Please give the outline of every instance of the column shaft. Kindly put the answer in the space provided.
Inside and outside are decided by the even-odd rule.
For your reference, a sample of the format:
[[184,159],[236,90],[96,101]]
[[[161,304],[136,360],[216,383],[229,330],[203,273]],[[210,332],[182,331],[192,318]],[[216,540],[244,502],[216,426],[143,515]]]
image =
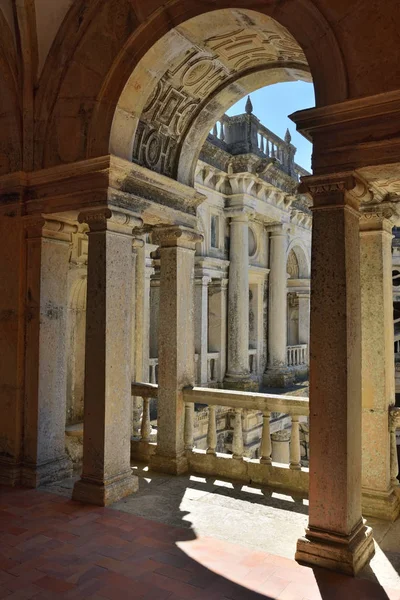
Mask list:
[[152,469],[178,474],[186,471],[188,466],[184,446],[184,425],[185,415],[182,388],[194,384],[194,262],[195,244],[200,237],[195,231],[188,228],[176,226],[167,226],[153,230],[153,242],[159,244],[161,266],[160,279],[159,334],[158,354],[159,364],[158,384],[159,385],[157,411],[158,419],[157,450],[151,461]]
[[383,203],[376,207],[367,207],[363,212],[360,222],[360,256],[362,335],[362,431],[363,451],[362,478],[363,496],[362,501],[364,514],[391,520],[397,518],[400,508],[400,504],[391,484],[390,471],[390,438],[388,422],[389,407],[395,402],[393,349],[394,345],[392,285],[392,225],[387,217],[391,214],[390,207]]
[[230,228],[230,259],[228,293],[228,338],[227,361],[227,372],[225,378],[225,388],[253,389],[257,383],[251,380],[249,369],[249,295],[248,252],[248,213],[245,209],[231,213]]
[[100,505],[107,505],[137,490],[137,478],[132,475],[130,461],[131,416],[132,406],[131,396],[132,308],[132,228],[142,221],[129,214],[107,209],[99,209],[82,213],[79,220],[88,222],[89,230],[87,310],[86,331],[85,387],[83,468],[81,480],[74,485],[73,499]]
[[271,227],[270,236],[270,262],[269,285],[268,326],[268,367],[263,379],[265,385],[272,387],[284,387],[294,381],[287,369],[287,265],[287,229],[285,225]]
[[208,341],[210,352],[219,352],[218,371],[216,375],[218,383],[222,383],[224,379],[226,371],[226,355],[227,333],[227,289],[228,279],[222,279],[213,281],[210,286],[209,305],[209,318]]
[[299,344],[307,344],[308,346],[307,359],[308,363],[309,347],[310,318],[310,294],[308,293],[298,292],[299,310]]
[[307,181],[314,198],[312,243],[310,369],[310,449],[309,525],[305,537],[298,541],[296,558],[301,561],[353,574],[368,563],[374,552],[373,542],[370,529],[364,526],[361,514],[361,319],[359,249],[359,224],[358,199],[349,192],[356,186],[355,178],[345,175],[323,179],[310,177]]

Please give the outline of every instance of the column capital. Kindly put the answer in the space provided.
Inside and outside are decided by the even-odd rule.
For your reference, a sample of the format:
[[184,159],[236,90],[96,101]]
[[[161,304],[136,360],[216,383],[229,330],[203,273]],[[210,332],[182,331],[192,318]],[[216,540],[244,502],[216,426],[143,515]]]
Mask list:
[[287,237],[290,226],[289,224],[285,223],[278,223],[276,224],[270,225],[266,227],[265,228],[266,231],[270,233],[273,237],[284,236],[282,237]]
[[195,272],[195,276],[194,280],[195,286],[204,286],[204,287],[208,286],[211,281],[211,277],[202,274],[197,276]]
[[62,241],[70,243],[72,240],[72,234],[77,232],[78,228],[78,225],[70,222],[48,216],[37,215],[25,218],[23,222],[26,232],[27,238],[31,239],[40,238],[55,239],[53,240]]
[[338,207],[348,207],[358,211],[361,201],[371,201],[372,194],[368,187],[367,182],[352,172],[341,172],[316,176],[315,175],[307,176],[301,178],[301,184],[298,191],[301,193],[307,193],[313,198],[313,205],[310,210],[314,210]]
[[109,231],[127,235],[132,234],[133,229],[140,228],[143,224],[143,220],[129,211],[119,208],[97,207],[91,209],[85,210],[80,213],[78,219],[80,223],[85,223],[89,226],[89,230],[88,234],[95,232]]
[[390,235],[393,227],[399,219],[400,206],[393,202],[384,201],[380,202],[368,203],[361,205],[360,210],[361,215],[360,220],[360,232],[385,231]]
[[153,242],[163,248],[174,247],[180,247],[195,250],[195,244],[203,240],[203,236],[196,230],[184,226],[174,225],[168,225],[166,226],[155,227],[152,231],[152,236]]
[[255,212],[253,207],[248,206],[244,205],[245,206],[234,206],[225,208],[224,211],[227,217],[230,218],[231,222],[248,222],[251,216],[253,216]]

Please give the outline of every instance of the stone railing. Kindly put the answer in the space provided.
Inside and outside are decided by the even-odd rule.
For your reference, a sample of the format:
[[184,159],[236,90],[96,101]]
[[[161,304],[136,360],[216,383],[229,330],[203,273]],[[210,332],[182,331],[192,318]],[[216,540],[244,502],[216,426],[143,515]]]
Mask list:
[[[131,386],[131,393],[133,398],[143,398],[142,414],[139,418],[140,427],[138,429],[138,436],[131,440],[131,458],[141,461],[148,461],[150,457],[155,451],[156,443],[151,442],[152,428],[150,414],[150,400],[158,398],[158,385],[153,383],[142,383],[134,382]],[[154,361],[159,359],[149,359]]]
[[[309,414],[308,398],[304,398],[256,393],[240,392],[210,388],[190,387],[183,390],[185,405],[185,429],[184,436],[185,448],[191,472],[213,476],[227,477],[246,482],[252,482],[307,493],[308,489],[308,469],[301,467],[300,421]],[[143,398],[143,413],[139,439],[131,440],[131,455],[134,460],[149,461],[156,448],[156,443],[150,441],[151,426],[150,419],[150,399],[158,397],[158,386],[152,384],[132,383],[132,396]],[[289,462],[285,464],[272,462],[272,445],[270,425],[271,412],[289,416],[291,423]],[[249,459],[244,457],[243,428],[242,420],[244,411],[262,412],[263,421],[259,459]],[[217,453],[217,410],[220,406],[234,411],[234,420],[232,446],[232,454]],[[207,437],[207,450],[194,449],[194,404],[208,405],[208,416],[204,413],[204,418],[208,418]]]
[[255,349],[249,349],[249,368],[250,374],[257,374],[257,350]]
[[308,360],[307,361],[308,345],[306,344],[301,344],[299,345],[287,346],[287,364],[290,368],[290,366],[298,366],[302,365],[307,364]]
[[274,158],[287,168],[290,166],[291,154],[292,154],[290,145],[263,125],[260,125],[257,135],[258,143],[258,149],[269,158]]
[[[247,482],[251,481],[297,491],[308,492],[308,469],[302,468],[301,463],[300,430],[300,417],[308,417],[309,409],[308,398],[303,398],[207,388],[184,388],[185,414],[185,446],[191,470],[201,474],[228,477]],[[273,463],[271,457],[272,447],[270,425],[271,412],[289,415],[291,419],[290,461],[287,465]],[[242,420],[244,411],[262,412],[263,420],[259,460],[244,458],[243,427]],[[232,446],[232,455],[216,453],[217,439],[217,407],[227,407],[234,411],[234,420]],[[203,451],[193,448],[194,424],[194,404],[200,404],[209,406],[208,415],[207,450]]]
[[[210,352],[207,356],[207,363],[208,383],[210,384],[219,382],[218,381],[219,364],[220,356],[220,352]],[[149,358],[149,379],[150,383],[154,384],[158,384],[158,358]],[[199,355],[195,353],[195,363],[196,383],[199,383],[199,376],[198,372],[199,368]]]

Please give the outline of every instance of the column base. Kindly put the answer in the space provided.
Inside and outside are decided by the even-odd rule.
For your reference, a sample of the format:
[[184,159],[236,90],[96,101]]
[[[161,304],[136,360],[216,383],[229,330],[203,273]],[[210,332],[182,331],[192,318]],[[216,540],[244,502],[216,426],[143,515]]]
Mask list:
[[312,528],[306,529],[306,537],[298,539],[295,559],[302,564],[321,567],[340,572],[349,575],[354,576],[368,564],[374,555],[375,551],[371,528],[366,526],[361,520],[359,524],[349,536],[343,536],[327,531]]
[[189,468],[187,457],[184,455],[177,457],[171,457],[157,454],[157,450],[150,458],[150,469],[154,471],[159,472],[175,475],[180,475],[188,472]]
[[227,374],[223,382],[223,388],[226,389],[242,391],[251,391],[258,392],[260,388],[258,380],[252,378],[248,375],[243,376],[231,375]]
[[130,470],[124,474],[102,482],[86,479],[83,477],[75,483],[72,496],[72,499],[86,504],[92,504],[100,506],[108,506],[127,496],[132,494],[138,490],[138,477],[134,476]]
[[19,463],[13,462],[4,458],[0,459],[0,485],[15,486],[21,484],[21,471],[22,465]]
[[57,459],[40,464],[35,464],[23,463],[21,470],[21,485],[32,488],[36,488],[40,486],[72,477],[73,471],[72,464],[69,458],[64,456]]
[[400,500],[394,489],[392,488],[386,492],[376,491],[363,488],[362,491],[362,511],[363,515],[377,518],[389,521],[395,521],[400,513]]
[[289,370],[284,368],[268,368],[263,377],[263,385],[267,387],[276,388],[285,388],[293,385],[295,381],[295,374]]

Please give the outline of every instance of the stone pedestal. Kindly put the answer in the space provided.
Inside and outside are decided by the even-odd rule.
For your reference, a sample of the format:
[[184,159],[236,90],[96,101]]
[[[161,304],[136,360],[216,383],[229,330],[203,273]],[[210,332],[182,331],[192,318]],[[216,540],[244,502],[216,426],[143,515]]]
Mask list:
[[364,525],[361,513],[361,312],[359,254],[359,199],[367,191],[349,174],[341,174],[336,176],[304,178],[314,200],[312,246],[310,366],[310,449],[309,524],[305,537],[298,540],[296,559],[307,564],[320,566],[354,575],[366,565],[374,554],[374,548],[371,530]]
[[389,219],[393,214],[391,206],[387,202],[375,206],[367,205],[363,208],[360,223],[360,262],[361,284],[362,348],[362,440],[363,444],[362,463],[362,500],[363,514],[389,520],[395,520],[399,514],[400,502],[391,484],[390,467],[390,440],[388,419],[389,407],[395,403],[395,380],[393,350],[394,344],[393,323],[392,276],[392,224]]
[[26,249],[27,253],[26,270],[26,327],[24,441],[23,464],[21,481],[23,485],[33,487],[70,476],[72,472],[72,466],[65,452],[65,434],[67,375],[66,338],[67,308],[67,280],[71,239],[71,234],[76,227],[63,222],[38,218],[26,222]]
[[234,209],[229,209],[227,212],[230,217],[230,256],[228,298],[228,327],[227,370],[223,386],[228,389],[238,389],[245,390],[258,389],[258,384],[250,377],[249,364],[249,309],[248,234],[249,209],[245,207]]
[[208,286],[211,278],[204,276],[195,276],[195,283],[195,353],[198,354],[197,371],[195,379],[197,385],[202,386],[207,385],[208,381],[208,293]]
[[271,434],[271,441],[272,451],[271,455],[272,461],[284,464],[290,464],[290,431],[285,429]]
[[128,213],[105,208],[83,212],[79,218],[89,225],[88,279],[87,302],[85,378],[84,434],[83,468],[81,479],[74,486],[73,499],[103,506],[108,505],[135,491],[138,487],[137,478],[132,475],[130,464],[131,417],[132,405],[131,395],[132,309],[132,271],[132,228],[141,225],[142,221]]
[[158,407],[158,418],[157,449],[150,462],[152,469],[179,475],[187,470],[188,466],[184,445],[185,410],[182,391],[185,386],[194,385],[194,261],[195,245],[202,237],[192,229],[176,226],[165,226],[153,230],[153,241],[160,246],[159,250],[161,264],[160,283],[159,331],[158,357],[159,361],[158,380],[159,387],[157,409]]
[[285,387],[293,383],[293,376],[287,368],[287,281],[286,256],[288,240],[286,225],[278,225],[270,228],[270,262],[269,285],[268,326],[268,354],[267,369],[263,377],[264,385],[270,387]]

